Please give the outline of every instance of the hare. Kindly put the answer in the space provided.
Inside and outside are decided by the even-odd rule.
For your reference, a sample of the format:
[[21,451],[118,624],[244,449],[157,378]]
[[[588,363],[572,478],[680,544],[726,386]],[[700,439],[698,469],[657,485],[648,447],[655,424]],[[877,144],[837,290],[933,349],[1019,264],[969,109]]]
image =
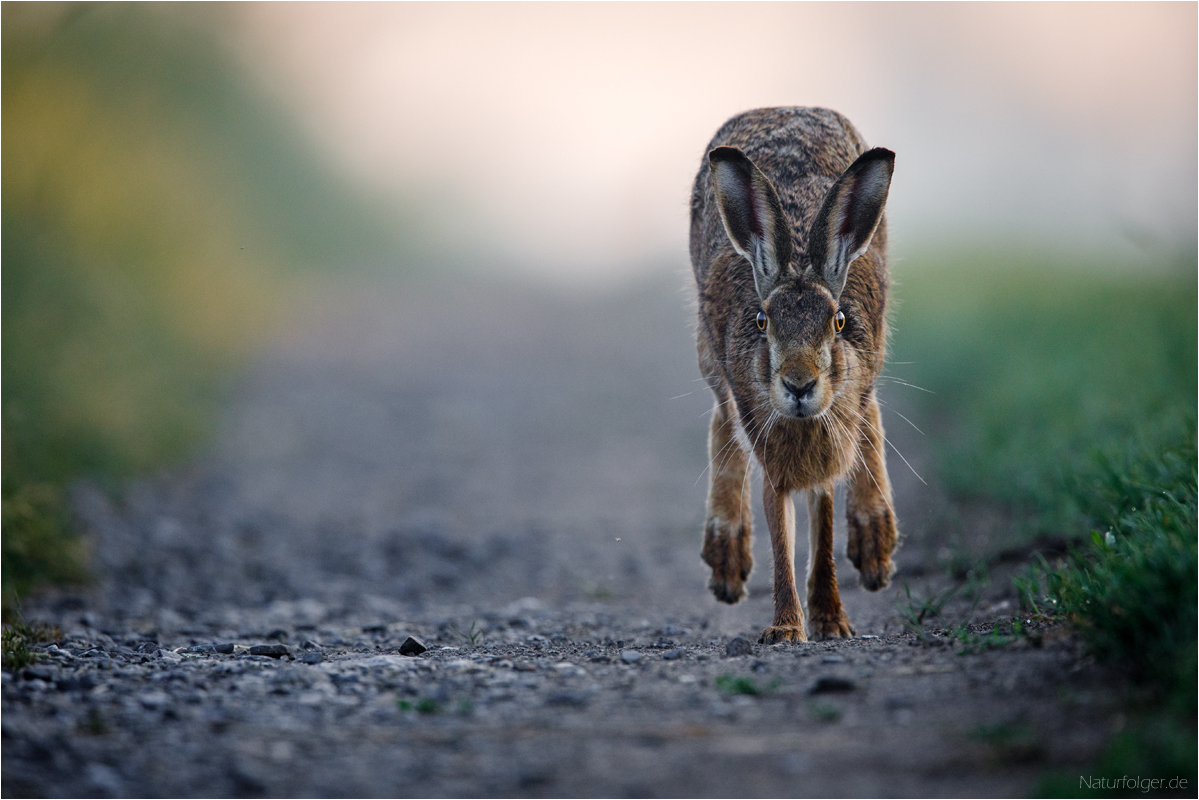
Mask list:
[[848,479],[848,554],[865,588],[873,592],[890,584],[897,532],[875,384],[885,359],[887,273],[884,210],[893,170],[894,153],[883,148],[867,149],[860,134],[840,113],[818,108],[767,108],[747,112],[730,119],[713,137],[696,179],[691,200],[690,255],[698,289],[697,345],[700,369],[715,398],[709,435],[710,477],[702,557],[712,571],[709,587],[719,600],[732,604],[742,600],[751,567],[752,508],[748,494],[750,453],[763,470],[763,503],[771,537],[774,566],[774,620],[759,638],[764,643],[807,640],[794,574],[794,512],[790,493],[806,489],[811,526],[807,602],[811,635],[818,639],[854,636],[839,595],[833,549],[835,481]]

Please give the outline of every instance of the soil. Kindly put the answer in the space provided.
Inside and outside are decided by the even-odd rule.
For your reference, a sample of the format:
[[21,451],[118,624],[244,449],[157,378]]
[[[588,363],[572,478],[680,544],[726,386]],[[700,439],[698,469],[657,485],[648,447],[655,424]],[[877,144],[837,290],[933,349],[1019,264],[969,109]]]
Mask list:
[[[887,434],[911,464],[888,454],[903,542],[892,587],[874,594],[859,588],[838,527],[842,597],[859,636],[851,640],[760,646],[756,636],[771,620],[768,537],[759,521],[749,599],[730,608],[711,597],[699,551],[704,509],[708,394],[695,365],[688,277],[677,275],[618,291],[569,292],[461,278],[338,292],[257,359],[233,392],[211,448],[192,461],[109,493],[88,482],[75,486],[72,502],[93,554],[94,586],[31,598],[24,616],[59,626],[64,636],[24,671],[3,674],[3,794],[15,796],[1027,796],[1047,770],[1083,773],[1122,721],[1106,675],[1065,629],[1019,616],[1009,577],[1020,561],[986,557],[1012,549],[1010,526],[993,510],[956,506],[938,487],[926,440],[897,415],[917,416],[919,398],[902,385],[882,384]],[[919,636],[903,619],[958,587]],[[419,655],[399,654],[409,636],[428,647]],[[962,566],[977,560],[972,587],[962,588]],[[971,626],[967,640],[949,635],[952,622]],[[1018,620],[1025,634],[1001,637]]]

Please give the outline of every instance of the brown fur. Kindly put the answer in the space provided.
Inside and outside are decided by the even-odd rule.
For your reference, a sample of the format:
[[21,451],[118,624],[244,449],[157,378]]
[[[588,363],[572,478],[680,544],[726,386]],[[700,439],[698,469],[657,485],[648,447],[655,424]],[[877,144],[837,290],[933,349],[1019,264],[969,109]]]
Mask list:
[[[775,616],[762,641],[805,641],[804,619],[794,575],[794,491],[808,490],[811,527],[807,596],[810,632],[816,638],[852,636],[838,593],[833,552],[833,489],[836,481],[848,477],[849,556],[868,590],[888,585],[897,536],[875,385],[885,357],[886,229],[881,217],[894,156],[885,150],[867,151],[861,136],[844,117],[824,109],[782,108],[751,111],[733,118],[713,137],[692,194],[690,251],[699,294],[698,355],[701,370],[716,398],[709,439],[711,477],[702,556],[712,570],[711,589],[718,599],[732,604],[743,598],[751,565],[752,513],[748,495],[750,452],[763,471],[763,499],[773,547]],[[758,330],[758,312],[768,317],[767,333]],[[845,313],[845,329],[836,332],[836,312]]]

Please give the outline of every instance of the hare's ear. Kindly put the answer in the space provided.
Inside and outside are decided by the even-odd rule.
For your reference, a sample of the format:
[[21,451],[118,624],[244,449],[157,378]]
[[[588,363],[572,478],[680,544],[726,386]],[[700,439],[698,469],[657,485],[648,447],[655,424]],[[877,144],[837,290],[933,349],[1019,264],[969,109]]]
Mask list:
[[790,228],[775,189],[766,177],[740,149],[723,146],[713,149],[708,156],[714,179],[716,200],[725,229],[735,250],[749,261],[752,266],[756,290],[764,301],[790,261],[792,250]]
[[823,280],[836,299],[845,286],[849,265],[867,250],[881,218],[892,177],[895,153],[883,148],[875,148],[864,153],[846,170],[829,191],[809,233],[809,253],[811,266]]

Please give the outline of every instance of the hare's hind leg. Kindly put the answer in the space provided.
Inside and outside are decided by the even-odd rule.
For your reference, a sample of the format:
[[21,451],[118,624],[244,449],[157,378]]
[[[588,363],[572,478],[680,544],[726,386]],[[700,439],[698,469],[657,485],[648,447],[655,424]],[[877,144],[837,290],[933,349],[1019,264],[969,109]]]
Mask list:
[[872,592],[888,586],[895,567],[890,557],[895,548],[898,538],[891,487],[886,469],[883,431],[879,407],[873,391],[863,405],[863,420],[861,426],[860,459],[849,475],[847,504],[848,536],[847,555],[858,570],[861,585]]
[[833,551],[834,490],[832,484],[810,488],[808,494],[810,529],[810,545],[807,584],[809,624],[813,639],[848,638],[853,636],[854,632],[844,611],[841,603],[835,570],[835,559]]
[[709,587],[717,599],[730,604],[738,603],[746,595],[745,584],[752,567],[751,545],[752,525],[752,508],[749,497],[748,464],[747,456],[735,436],[735,409],[730,402],[721,402],[719,396],[712,415],[709,440],[710,478],[702,557],[712,570]]

